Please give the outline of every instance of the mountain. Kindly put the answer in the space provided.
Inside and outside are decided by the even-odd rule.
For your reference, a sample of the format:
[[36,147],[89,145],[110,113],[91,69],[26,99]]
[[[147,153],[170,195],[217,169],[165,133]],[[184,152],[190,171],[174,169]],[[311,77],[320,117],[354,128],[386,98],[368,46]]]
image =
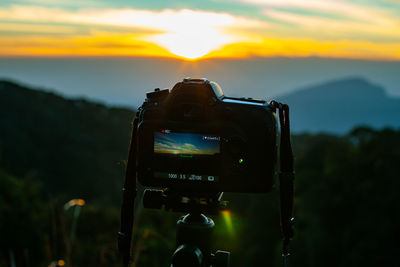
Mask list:
[[340,80],[333,81],[306,88],[303,88],[285,96],[277,97],[277,100],[289,104],[291,109],[291,125],[294,132],[327,132],[339,134],[345,133],[355,126],[365,125],[377,128],[388,127],[400,127],[400,99],[390,97],[386,94],[384,89],[361,78],[349,78]]
[[14,176],[40,180],[43,184],[45,191],[55,195],[62,193],[69,197],[79,197],[88,200],[101,200],[118,204],[124,176],[124,167],[123,162],[127,157],[130,134],[130,122],[134,115],[134,111],[128,109],[108,107],[102,104],[90,102],[83,99],[70,100],[52,93],[25,88],[17,84],[5,81],[0,81],[0,168]]
[[302,88],[345,77],[367,77],[372,81],[383,86],[390,95],[400,96],[400,61],[379,61],[348,59],[340,59],[313,57],[248,57],[239,59],[208,59],[192,61],[183,61],[179,59],[140,57],[9,57],[0,59],[0,79],[11,79],[27,85],[44,87],[70,97],[82,96],[100,100],[105,103],[120,106],[137,107],[143,102],[146,93],[156,88],[170,88],[185,77],[204,78],[217,82],[227,96],[241,97],[265,98],[270,100],[272,96],[287,94],[298,88]]

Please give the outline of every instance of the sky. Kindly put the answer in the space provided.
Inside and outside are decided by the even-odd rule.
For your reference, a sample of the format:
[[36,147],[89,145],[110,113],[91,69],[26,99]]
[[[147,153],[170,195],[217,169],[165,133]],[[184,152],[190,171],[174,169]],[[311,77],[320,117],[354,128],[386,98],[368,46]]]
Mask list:
[[207,78],[218,83],[227,96],[260,98],[268,100],[305,88],[335,80],[339,80],[351,77],[359,77],[384,88],[391,97],[400,97],[400,61],[381,61],[309,57],[289,58],[284,57],[264,58],[216,59],[206,59],[191,61],[170,58],[130,57],[90,57],[80,58],[66,57],[62,58],[54,57],[11,57],[9,58],[0,58],[0,79],[11,80],[32,88],[55,92],[69,98],[81,97],[114,106],[123,106],[136,108],[143,103],[147,93],[156,88],[171,88],[185,77]]
[[166,1],[160,0],[150,1],[118,0],[111,1],[99,0],[1,0],[0,5],[0,57],[27,56],[31,57],[84,56],[114,56],[163,57],[187,60],[196,60],[208,58],[290,57],[317,57],[396,61],[400,60],[400,0],[240,0]]

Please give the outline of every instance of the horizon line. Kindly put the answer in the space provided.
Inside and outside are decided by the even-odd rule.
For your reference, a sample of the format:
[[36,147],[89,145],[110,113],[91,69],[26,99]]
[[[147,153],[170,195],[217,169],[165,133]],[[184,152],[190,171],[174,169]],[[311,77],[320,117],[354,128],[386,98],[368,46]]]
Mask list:
[[33,59],[75,59],[96,58],[101,59],[112,58],[127,59],[132,58],[151,59],[172,60],[191,63],[195,63],[207,61],[213,61],[217,60],[226,61],[241,61],[261,59],[316,59],[339,60],[361,61],[376,62],[400,62],[400,58],[372,58],[357,57],[323,56],[312,55],[308,56],[299,55],[297,56],[293,55],[289,56],[281,55],[271,55],[265,56],[259,55],[255,55],[243,57],[231,57],[223,56],[207,57],[205,56],[200,58],[194,59],[190,59],[182,57],[174,56],[161,56],[139,55],[0,55],[0,59],[18,59],[22,58]]

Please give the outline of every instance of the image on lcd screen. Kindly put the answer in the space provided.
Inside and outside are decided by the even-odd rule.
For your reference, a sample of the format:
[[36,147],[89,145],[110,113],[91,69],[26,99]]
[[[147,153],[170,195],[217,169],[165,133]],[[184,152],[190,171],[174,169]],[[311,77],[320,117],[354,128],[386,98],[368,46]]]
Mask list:
[[162,130],[164,131],[154,133],[154,153],[161,154],[168,154],[176,156],[184,157],[203,156],[212,156],[220,153],[220,137],[212,135],[208,135],[187,133],[177,133],[171,132],[167,130]]
[[154,133],[154,151],[152,163],[155,179],[183,180],[202,182],[219,182],[219,172],[221,159],[220,142],[220,137],[215,135],[205,134],[190,133],[174,132],[170,130],[164,129]]

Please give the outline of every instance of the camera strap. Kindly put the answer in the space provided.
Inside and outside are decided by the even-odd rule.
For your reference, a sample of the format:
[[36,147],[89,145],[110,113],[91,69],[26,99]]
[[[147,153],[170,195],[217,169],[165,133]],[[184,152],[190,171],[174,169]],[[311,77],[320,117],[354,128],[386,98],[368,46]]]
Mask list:
[[118,232],[118,248],[121,253],[123,257],[123,266],[128,267],[131,260],[131,247],[132,235],[134,219],[134,201],[137,193],[136,184],[136,159],[137,153],[136,148],[137,138],[136,138],[138,123],[138,119],[136,116],[133,122],[133,127],[128,159],[126,171],[126,175],[123,190],[123,196],[121,210],[121,225],[120,232]]
[[279,118],[281,131],[280,146],[280,170],[279,174],[280,188],[280,211],[281,229],[283,237],[283,248],[282,252],[283,262],[283,266],[287,266],[289,254],[289,243],[294,234],[293,225],[294,220],[293,216],[294,188],[294,159],[292,151],[290,136],[289,105],[274,101],[269,102],[275,109],[279,109]]

